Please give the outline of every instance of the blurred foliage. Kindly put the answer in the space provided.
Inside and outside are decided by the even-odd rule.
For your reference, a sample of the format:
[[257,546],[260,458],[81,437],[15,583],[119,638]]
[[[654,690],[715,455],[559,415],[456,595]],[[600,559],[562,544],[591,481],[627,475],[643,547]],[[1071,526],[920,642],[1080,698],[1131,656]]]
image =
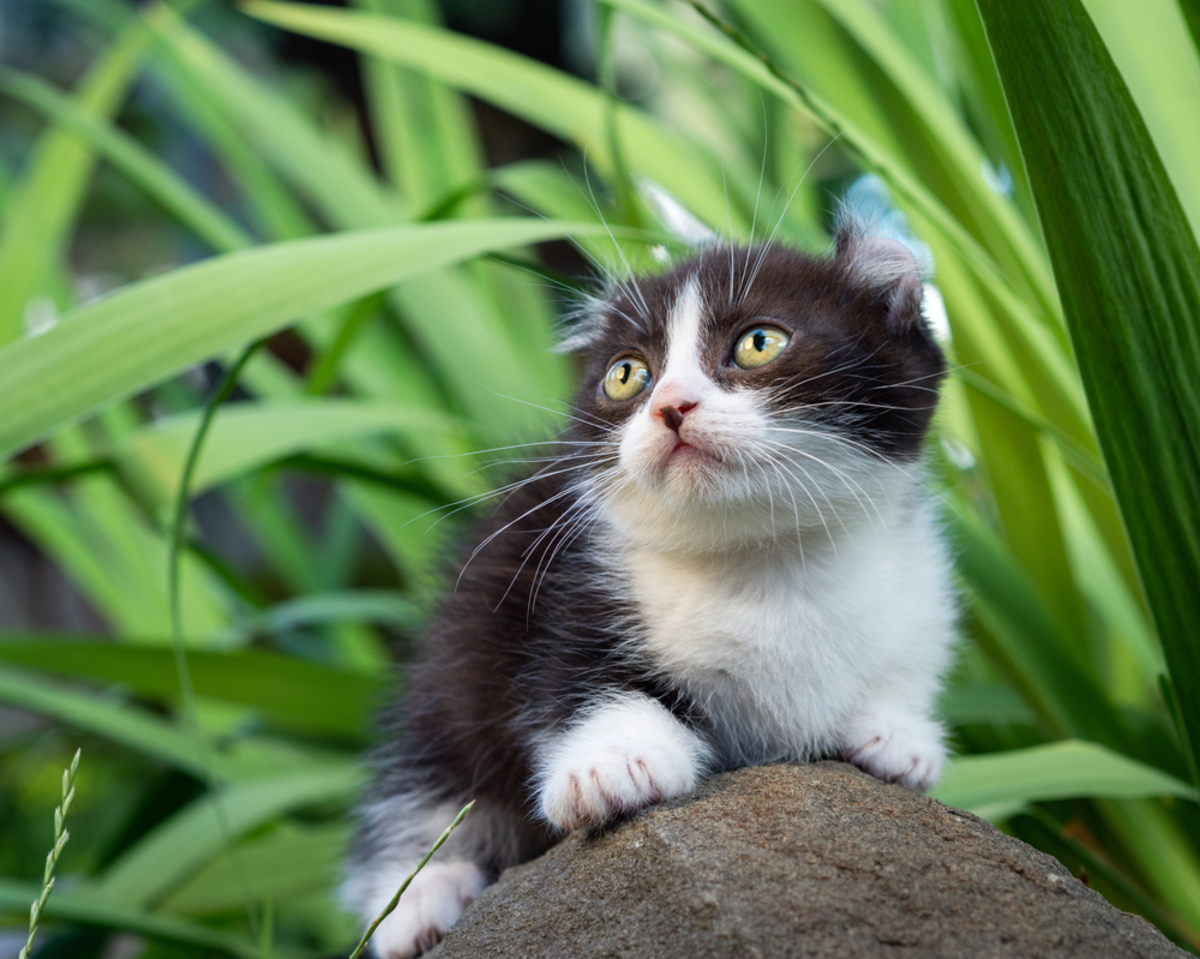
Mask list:
[[[40,6],[57,53],[33,69],[16,58],[0,74],[0,504],[5,527],[64,577],[86,612],[48,632],[14,628],[0,639],[0,786],[0,907],[17,944],[37,894],[63,765],[85,743],[71,830],[34,955],[104,956],[115,945],[141,955],[320,956],[350,949],[356,933],[331,900],[370,716],[428,609],[446,513],[487,493],[497,463],[539,461],[564,418],[571,364],[548,349],[583,260],[617,274],[683,248],[698,225],[741,242],[770,235],[815,250],[827,246],[833,200],[853,183],[887,199],[932,255],[953,360],[932,445],[930,484],[944,500],[964,593],[964,648],[942,705],[962,755],[937,791],[1057,856],[1123,908],[1142,913],[1191,950],[1200,945],[1200,829],[1192,748],[1200,704],[1192,662],[1200,651],[1191,576],[1196,567],[1196,302],[1200,179],[1192,162],[1200,130],[1187,90],[1200,89],[1200,58],[1175,0],[1063,2],[1038,28],[1055,37],[1057,83],[1038,86],[1048,55],[1020,38],[1041,5],[960,0],[728,0],[722,7],[627,0],[567,4],[568,60],[589,78],[446,28],[429,0],[357,0],[352,9],[250,0],[238,12],[219,4],[58,0]],[[287,36],[356,57],[360,74],[336,86],[278,57]]]

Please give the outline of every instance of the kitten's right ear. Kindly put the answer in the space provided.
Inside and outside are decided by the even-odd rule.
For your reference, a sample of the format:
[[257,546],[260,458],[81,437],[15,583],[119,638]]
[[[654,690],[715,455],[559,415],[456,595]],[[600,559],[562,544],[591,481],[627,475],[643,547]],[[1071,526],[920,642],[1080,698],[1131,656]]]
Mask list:
[[850,223],[838,230],[836,241],[836,260],[843,265],[852,281],[875,292],[886,303],[888,328],[894,332],[907,332],[922,322],[921,305],[923,290],[923,280],[917,259],[907,246],[898,240],[886,237],[864,235]]
[[564,316],[558,328],[558,342],[553,348],[553,352],[561,354],[572,354],[585,351],[602,340],[605,333],[604,306],[606,301],[595,297],[587,297],[579,307]]

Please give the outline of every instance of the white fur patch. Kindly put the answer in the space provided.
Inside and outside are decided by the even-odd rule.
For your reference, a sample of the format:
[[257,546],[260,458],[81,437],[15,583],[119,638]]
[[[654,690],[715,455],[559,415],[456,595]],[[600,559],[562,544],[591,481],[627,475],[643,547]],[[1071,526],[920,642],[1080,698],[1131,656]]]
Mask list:
[[945,760],[944,731],[940,725],[909,708],[895,704],[872,702],[849,721],[843,734],[843,755],[847,760],[878,778],[919,790],[927,789],[939,780]]
[[[375,954],[382,959],[408,959],[429,949],[440,940],[487,884],[485,876],[473,862],[458,861],[445,863],[431,862],[416,877],[402,896],[396,908],[378,927],[370,943]],[[358,904],[364,918],[371,922],[385,908],[405,878],[417,864],[419,860],[409,863],[396,863],[375,871],[367,888],[361,890],[362,899]]]
[[[520,857],[510,823],[486,805],[481,805],[449,838],[432,860],[414,879],[390,916],[381,923],[371,942],[376,955],[384,959],[400,959],[420,954],[439,940],[489,881],[476,863],[486,861],[516,862]],[[420,792],[400,793],[361,808],[360,813],[371,836],[369,851],[349,861],[339,897],[344,907],[359,916],[364,930],[381,912],[461,808],[459,803],[434,802]]]
[[693,276],[687,280],[671,310],[669,321],[667,362],[659,378],[659,385],[673,381],[679,381],[697,389],[704,388],[711,380],[700,367],[701,336],[703,307],[698,280]]
[[[807,532],[803,551],[780,543],[696,554],[641,546],[629,549],[620,561],[647,628],[640,638],[665,674],[678,683],[711,717],[721,765],[729,767],[778,759],[809,758],[853,747],[857,763],[875,774],[916,786],[931,785],[940,769],[942,731],[930,719],[941,677],[948,665],[956,614],[949,588],[947,557],[928,510],[899,502],[844,526],[833,524],[828,535]],[[866,712],[871,703],[895,703],[888,711]],[[867,738],[896,745],[868,750]],[[913,751],[923,759],[909,771]],[[892,755],[897,750],[907,752],[903,760]]]
[[710,749],[700,736],[680,723],[657,701],[643,694],[618,694],[591,709],[572,727],[539,748],[537,777],[539,811],[548,822],[564,831],[602,823],[617,816],[692,790],[708,761]]

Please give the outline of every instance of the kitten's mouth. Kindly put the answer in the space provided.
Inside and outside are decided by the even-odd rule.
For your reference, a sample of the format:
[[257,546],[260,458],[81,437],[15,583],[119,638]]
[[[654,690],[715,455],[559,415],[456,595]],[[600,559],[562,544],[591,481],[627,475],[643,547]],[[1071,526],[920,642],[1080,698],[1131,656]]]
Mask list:
[[708,449],[678,437],[664,461],[664,466],[679,461],[701,461],[713,463],[720,462],[721,458]]

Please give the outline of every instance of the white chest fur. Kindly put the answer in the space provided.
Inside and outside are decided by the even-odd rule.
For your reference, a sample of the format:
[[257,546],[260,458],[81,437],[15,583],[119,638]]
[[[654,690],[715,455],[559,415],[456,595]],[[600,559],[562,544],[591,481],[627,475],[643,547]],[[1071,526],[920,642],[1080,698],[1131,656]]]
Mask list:
[[666,553],[640,547],[627,556],[627,576],[645,628],[641,637],[657,664],[698,702],[714,723],[715,744],[725,765],[785,758],[807,758],[839,748],[844,730],[855,713],[883,701],[928,716],[948,658],[954,619],[944,552],[926,509],[905,509],[836,537],[837,543],[809,543],[802,557],[796,548],[755,548],[717,554]]

